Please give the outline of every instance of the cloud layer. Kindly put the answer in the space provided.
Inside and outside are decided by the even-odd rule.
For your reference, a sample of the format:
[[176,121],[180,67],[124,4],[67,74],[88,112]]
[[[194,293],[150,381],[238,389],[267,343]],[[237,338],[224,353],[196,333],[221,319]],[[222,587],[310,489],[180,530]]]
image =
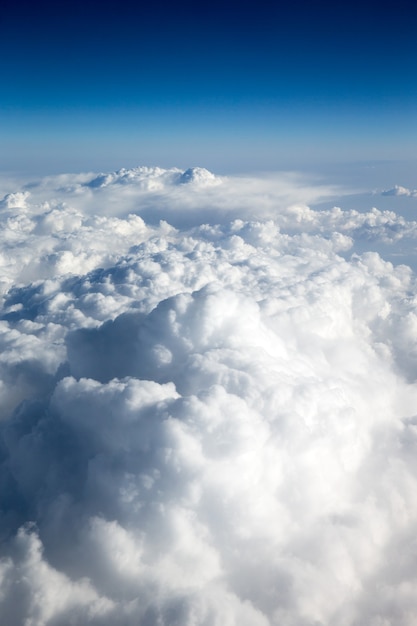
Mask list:
[[417,504],[417,306],[415,274],[405,265],[392,265],[376,251],[414,241],[417,225],[390,211],[314,210],[306,204],[336,192],[292,175],[251,179],[222,179],[198,167],[187,171],[140,168],[103,175],[62,176],[43,180],[6,196],[1,203],[0,438],[0,529],[3,548],[0,563],[0,621],[11,626],[130,626],[350,626],[413,625],[417,617],[415,537]]

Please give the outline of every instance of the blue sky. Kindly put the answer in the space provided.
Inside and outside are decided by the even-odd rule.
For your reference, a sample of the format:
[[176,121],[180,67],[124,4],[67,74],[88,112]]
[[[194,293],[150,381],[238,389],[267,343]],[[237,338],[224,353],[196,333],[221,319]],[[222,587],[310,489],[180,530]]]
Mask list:
[[304,166],[314,163],[338,160],[415,159],[417,86],[415,82],[417,13],[416,4],[405,0],[377,8],[376,3],[275,3],[214,2],[203,4],[187,2],[141,6],[129,2],[100,4],[89,2],[19,4],[7,0],[0,20],[2,80],[0,87],[1,169],[42,172],[87,169],[109,169],[140,164],[186,167],[197,164],[220,172]]

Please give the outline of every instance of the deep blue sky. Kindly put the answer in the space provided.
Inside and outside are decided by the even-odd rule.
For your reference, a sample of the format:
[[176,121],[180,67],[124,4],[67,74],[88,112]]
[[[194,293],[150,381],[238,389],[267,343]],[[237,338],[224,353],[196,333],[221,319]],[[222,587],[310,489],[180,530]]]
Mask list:
[[0,168],[44,172],[62,170],[109,169],[140,164],[171,166],[202,165],[218,171],[233,171],[303,165],[319,160],[416,159],[417,119],[417,3],[400,0],[391,5],[366,2],[305,2],[277,3],[253,2],[155,2],[146,7],[129,1],[101,4],[94,2],[22,2],[6,0],[0,16],[1,81],[0,86]]

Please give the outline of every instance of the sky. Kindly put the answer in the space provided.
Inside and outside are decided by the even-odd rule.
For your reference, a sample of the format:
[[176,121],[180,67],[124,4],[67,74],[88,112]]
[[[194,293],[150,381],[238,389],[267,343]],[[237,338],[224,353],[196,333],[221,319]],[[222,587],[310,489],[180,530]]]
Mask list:
[[202,166],[220,173],[313,167],[334,161],[415,160],[417,87],[415,82],[417,9],[414,2],[403,1],[379,6],[369,2],[219,3],[149,3],[41,2],[33,3],[5,1],[0,18],[1,85],[0,90],[1,170],[42,174],[62,171],[109,170],[143,164],[170,167]]

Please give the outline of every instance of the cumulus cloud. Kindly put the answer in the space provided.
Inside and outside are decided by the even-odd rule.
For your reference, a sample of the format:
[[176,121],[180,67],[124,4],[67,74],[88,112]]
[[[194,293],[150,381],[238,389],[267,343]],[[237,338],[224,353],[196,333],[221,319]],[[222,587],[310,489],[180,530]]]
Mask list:
[[0,423],[0,533],[3,548],[0,563],[0,621],[11,626],[119,626],[242,626],[347,626],[393,624],[412,626],[416,619],[414,538],[417,520],[416,424],[417,330],[416,279],[411,267],[393,264],[381,256],[381,246],[399,247],[416,236],[416,224],[391,211],[315,210],[305,202],[334,192],[309,183],[303,188],[297,176],[256,179],[222,179],[203,169],[175,170],[139,168],[107,174],[64,175],[41,181],[6,196],[1,204]]
[[393,186],[395,187],[385,190],[381,192],[383,196],[413,196],[413,197],[417,196],[417,190],[411,190],[405,187],[397,185]]
[[36,204],[48,201],[56,205],[58,200],[81,210],[85,214],[96,215],[99,210],[101,215],[124,218],[130,213],[142,216],[148,224],[158,225],[161,219],[181,228],[196,226],[206,222],[216,223],[237,218],[268,218],[292,204],[309,203],[346,191],[294,172],[281,172],[254,177],[228,177],[215,175],[203,168],[194,167],[184,171],[174,168],[167,170],[160,168],[139,167],[131,169],[124,169],[111,173],[53,176],[26,184],[25,189]]

